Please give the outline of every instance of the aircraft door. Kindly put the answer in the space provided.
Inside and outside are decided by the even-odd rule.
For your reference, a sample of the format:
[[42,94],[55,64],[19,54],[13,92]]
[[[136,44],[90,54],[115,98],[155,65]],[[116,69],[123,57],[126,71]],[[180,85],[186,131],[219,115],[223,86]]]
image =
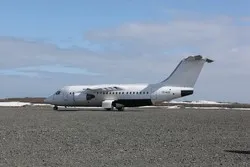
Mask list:
[[63,97],[64,101],[68,101],[68,93],[67,92],[63,92]]
[[76,97],[75,92],[64,92],[63,94],[63,98],[64,102],[68,105],[74,105],[75,103],[75,99]]
[[75,92],[70,92],[68,95],[68,100],[71,105],[74,105],[75,103]]
[[72,99],[74,103],[75,101],[75,92],[72,93]]

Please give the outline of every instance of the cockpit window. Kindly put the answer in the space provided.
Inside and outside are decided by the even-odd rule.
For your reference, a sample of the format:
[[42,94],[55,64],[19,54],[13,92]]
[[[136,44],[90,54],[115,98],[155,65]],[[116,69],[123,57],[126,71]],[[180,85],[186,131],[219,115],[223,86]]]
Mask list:
[[54,94],[58,95],[62,92],[60,91],[58,91]]

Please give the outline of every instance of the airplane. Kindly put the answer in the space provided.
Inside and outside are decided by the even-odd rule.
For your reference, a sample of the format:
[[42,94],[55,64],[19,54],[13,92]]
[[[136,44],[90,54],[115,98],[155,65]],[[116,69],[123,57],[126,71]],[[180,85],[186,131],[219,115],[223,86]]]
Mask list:
[[101,107],[106,110],[112,110],[116,109],[119,111],[123,111],[125,107],[132,107],[151,106],[161,102],[170,101],[174,99],[180,98],[194,94],[194,87],[196,82],[205,63],[211,63],[215,61],[204,57],[200,55],[196,55],[194,56],[189,56],[186,58],[182,59],[172,73],[165,79],[160,82],[155,83],[151,84],[113,84],[91,85],[77,85],[65,86],[58,90],[53,94],[48,97],[44,100],[44,103],[54,105],[53,109],[58,111],[58,106],[71,107]]

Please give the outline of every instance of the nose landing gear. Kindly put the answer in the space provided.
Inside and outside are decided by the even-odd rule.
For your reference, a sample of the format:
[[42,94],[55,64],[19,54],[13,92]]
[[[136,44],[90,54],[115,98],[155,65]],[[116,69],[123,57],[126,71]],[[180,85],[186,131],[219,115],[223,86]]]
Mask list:
[[53,108],[53,110],[58,110],[58,106],[55,105]]

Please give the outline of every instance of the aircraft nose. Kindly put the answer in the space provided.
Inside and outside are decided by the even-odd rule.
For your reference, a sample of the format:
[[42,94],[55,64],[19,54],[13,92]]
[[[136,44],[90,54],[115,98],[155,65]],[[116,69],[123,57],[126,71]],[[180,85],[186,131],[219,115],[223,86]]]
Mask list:
[[48,97],[45,99],[44,98],[44,103],[50,104],[50,102],[51,104],[53,99],[52,96],[50,96]]

